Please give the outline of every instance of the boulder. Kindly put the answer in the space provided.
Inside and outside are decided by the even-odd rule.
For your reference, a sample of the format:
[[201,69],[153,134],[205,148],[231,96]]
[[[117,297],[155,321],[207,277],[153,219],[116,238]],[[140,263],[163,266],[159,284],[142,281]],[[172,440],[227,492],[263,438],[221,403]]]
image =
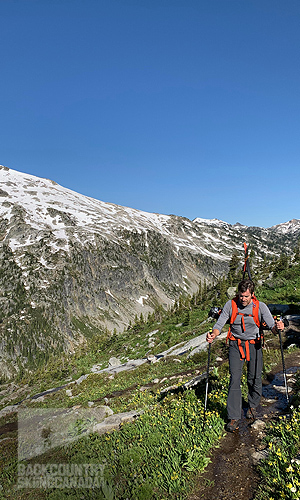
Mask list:
[[265,450],[259,451],[254,452],[252,455],[253,462],[256,466],[261,460],[264,460],[268,458],[269,452],[266,448]]
[[227,295],[228,299],[232,299],[236,296],[237,292],[237,291],[236,287],[229,287],[227,290]]
[[115,357],[111,357],[109,360],[109,367],[116,367],[121,365],[122,364],[120,360],[119,359]]
[[258,419],[256,420],[255,420],[251,426],[252,429],[260,431],[264,429],[266,425],[265,422],[259,419]]
[[119,429],[120,425],[126,422],[130,422],[137,418],[142,412],[138,412],[134,410],[132,411],[126,412],[110,416],[106,418],[101,422],[96,424],[93,428],[93,432],[96,432],[101,435],[111,431],[115,429]]
[[11,413],[19,411],[18,410],[18,406],[16,405],[9,405],[11,406],[7,406],[0,411],[0,418],[5,416]]

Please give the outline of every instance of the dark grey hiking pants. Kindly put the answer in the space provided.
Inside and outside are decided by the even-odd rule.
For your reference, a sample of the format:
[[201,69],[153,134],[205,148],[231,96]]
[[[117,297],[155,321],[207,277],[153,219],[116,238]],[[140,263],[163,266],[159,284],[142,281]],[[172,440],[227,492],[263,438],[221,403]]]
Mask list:
[[[241,381],[242,372],[244,361],[240,359],[240,353],[237,341],[229,340],[229,362],[230,380],[227,403],[227,413],[229,419],[239,420],[241,418],[242,404]],[[261,346],[260,342],[255,344],[249,344],[250,352],[250,361],[246,361],[247,367],[248,402],[249,406],[255,408],[259,405],[262,393],[262,375],[263,359]],[[246,352],[244,342],[242,342],[243,351]]]

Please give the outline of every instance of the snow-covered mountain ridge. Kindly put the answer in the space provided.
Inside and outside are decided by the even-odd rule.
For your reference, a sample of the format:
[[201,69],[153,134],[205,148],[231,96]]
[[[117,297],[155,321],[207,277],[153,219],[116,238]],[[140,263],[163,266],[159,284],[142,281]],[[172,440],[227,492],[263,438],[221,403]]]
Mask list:
[[[0,216],[9,221],[13,217],[15,204],[19,205],[26,211],[25,222],[29,224],[33,230],[42,231],[52,231],[56,238],[65,241],[66,249],[69,237],[67,227],[78,227],[78,234],[73,232],[80,241],[84,230],[84,238],[93,241],[94,233],[114,235],[114,230],[125,226],[133,230],[140,230],[146,224],[150,226],[153,224],[163,232],[163,223],[167,217],[154,214],[147,214],[133,209],[120,207],[109,203],[105,203],[76,193],[60,186],[51,180],[38,178],[30,175],[14,171],[2,166],[0,172],[0,196],[5,199],[0,208]],[[31,239],[27,243],[29,244],[40,237],[34,232]],[[10,244],[11,248],[15,243],[16,247],[24,244],[17,240]]]
[[[95,242],[94,236],[98,234],[116,242],[120,241],[118,231],[127,230],[140,233],[150,230],[158,231],[162,235],[171,238],[178,251],[181,246],[188,245],[190,249],[221,259],[226,259],[214,248],[209,249],[198,242],[199,236],[193,229],[193,224],[197,224],[224,228],[230,225],[223,221],[196,218],[193,222],[184,219],[184,228],[181,235],[174,233],[172,222],[174,216],[163,215],[145,212],[100,201],[84,196],[61,186],[50,180],[38,178],[28,174],[22,174],[2,166],[0,170],[0,195],[3,201],[0,205],[0,216],[9,223],[14,216],[17,205],[25,210],[24,221],[32,229],[26,241],[22,238],[14,238],[9,232],[9,246],[13,249],[29,246],[43,237],[42,231],[46,231],[52,234],[54,238],[52,242],[54,251],[61,249],[68,251],[68,244],[70,236],[75,237],[80,243]],[[212,243],[211,239],[208,235],[207,242]]]
[[182,293],[196,292],[200,280],[212,281],[227,271],[228,262],[235,250],[243,258],[243,242],[248,241],[258,260],[267,255],[278,255],[285,249],[290,252],[300,236],[300,220],[294,220],[268,229],[229,224],[223,221],[197,218],[193,221],[179,216],[149,213],[92,199],[60,186],[52,181],[19,172],[0,166],[0,256],[1,260],[0,283],[0,371],[6,371],[8,358],[22,364],[34,357],[63,349],[70,349],[100,328],[123,330],[136,315],[145,315],[159,305],[168,306]]
[[[70,235],[70,228],[73,228],[72,234],[81,242],[94,241],[94,234],[101,234],[118,241],[118,231],[124,229],[141,233],[147,230],[156,230],[167,237],[171,237],[175,245],[179,247],[187,244],[190,248],[205,254],[212,255],[217,258],[227,260],[225,256],[220,255],[219,249],[208,250],[205,245],[199,244],[199,234],[194,230],[195,226],[213,228],[217,231],[213,238],[209,234],[206,241],[211,243],[213,239],[218,244],[218,228],[225,229],[233,228],[238,229],[247,229],[247,227],[238,223],[233,225],[217,219],[211,219],[197,218],[192,221],[179,217],[145,212],[130,208],[124,207],[90,198],[63,187],[51,180],[40,178],[0,166],[0,196],[3,200],[0,204],[0,217],[9,222],[14,215],[16,206],[22,207],[25,211],[25,223],[31,226],[32,232],[27,240],[9,237],[9,245],[13,250],[18,247],[29,245],[39,240],[42,236],[42,231],[50,231],[59,243],[59,249],[68,250],[68,242]],[[269,229],[284,234],[298,232],[300,225],[300,220],[294,219],[288,222],[274,226]],[[183,234],[179,235],[173,232],[173,219],[181,219],[183,224]],[[263,231],[269,231],[262,228],[257,228]],[[219,242],[223,239],[223,235]]]
[[[0,205],[0,217],[9,222],[14,217],[16,206],[22,207],[25,211],[24,222],[30,226],[31,233],[26,241],[22,238],[9,237],[9,246],[13,250],[19,247],[29,246],[43,237],[42,231],[51,232],[55,239],[53,242],[54,250],[61,249],[68,251],[68,244],[70,236],[77,238],[80,243],[92,242],[95,240],[94,235],[99,234],[118,243],[119,239],[118,232],[124,229],[141,233],[149,230],[159,231],[161,235],[171,238],[178,250],[182,246],[188,245],[193,250],[222,259],[218,251],[210,250],[201,245],[196,240],[200,238],[192,229],[194,223],[218,227],[228,227],[227,223],[215,219],[211,220],[198,218],[192,222],[185,219],[185,234],[175,234],[172,225],[173,216],[149,213],[96,200],[79,194],[66,188],[60,186],[53,181],[39,178],[0,166],[0,195],[3,201]],[[55,242],[59,242],[58,249]]]

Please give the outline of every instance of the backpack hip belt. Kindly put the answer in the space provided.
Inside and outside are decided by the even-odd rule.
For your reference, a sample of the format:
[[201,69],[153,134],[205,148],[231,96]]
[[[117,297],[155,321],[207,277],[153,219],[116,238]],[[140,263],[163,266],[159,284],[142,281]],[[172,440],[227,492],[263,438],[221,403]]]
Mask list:
[[226,343],[229,340],[237,341],[240,354],[240,359],[243,360],[250,361],[250,349],[249,344],[257,344],[257,345],[261,343],[261,339],[260,337],[256,339],[245,340],[245,348],[246,354],[244,351],[241,339],[234,337],[234,335],[230,332],[227,336],[227,337]]

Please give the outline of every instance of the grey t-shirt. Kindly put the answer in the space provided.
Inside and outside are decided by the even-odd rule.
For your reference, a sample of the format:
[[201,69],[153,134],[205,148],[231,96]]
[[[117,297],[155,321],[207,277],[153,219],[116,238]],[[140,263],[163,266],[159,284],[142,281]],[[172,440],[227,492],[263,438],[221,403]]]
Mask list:
[[[244,316],[245,330],[243,332],[242,316],[238,315],[237,316],[231,328],[231,331],[234,336],[242,340],[247,340],[256,339],[259,329],[254,320],[252,316]],[[225,305],[219,318],[213,327],[213,329],[217,329],[220,332],[228,320],[230,320],[232,314],[232,310],[231,299]],[[259,302],[259,320],[265,322],[269,328],[273,327],[275,323],[270,311],[266,304],[262,302]],[[253,311],[253,301],[248,306],[243,307],[238,300],[237,304],[238,308],[238,312],[248,315],[252,315]]]

